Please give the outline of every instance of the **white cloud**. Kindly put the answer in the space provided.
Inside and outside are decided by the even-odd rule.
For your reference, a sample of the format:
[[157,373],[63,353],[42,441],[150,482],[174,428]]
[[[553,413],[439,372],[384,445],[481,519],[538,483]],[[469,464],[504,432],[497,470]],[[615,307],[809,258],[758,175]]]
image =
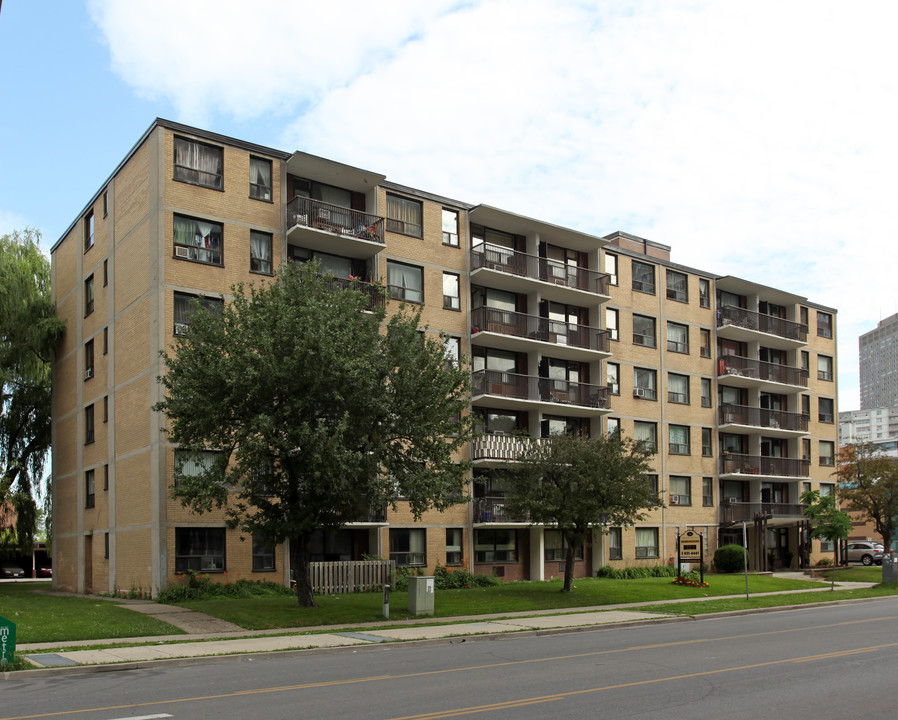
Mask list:
[[287,1],[260,3],[248,14],[245,3],[160,0],[149,13],[142,3],[94,0],[92,13],[108,41],[114,69],[141,94],[171,99],[184,121],[205,124],[218,113],[245,121],[277,114],[285,118],[280,147],[305,150],[384,173],[392,180],[472,202],[482,202],[598,234],[620,229],[671,245],[676,262],[778,286],[840,310],[840,356],[844,409],[856,407],[857,336],[895,310],[892,202],[898,146],[895,128],[898,48],[891,37],[898,6],[880,1],[851,7],[831,1],[720,3],[711,1],[603,3],[490,0],[459,4],[334,2],[314,7]]

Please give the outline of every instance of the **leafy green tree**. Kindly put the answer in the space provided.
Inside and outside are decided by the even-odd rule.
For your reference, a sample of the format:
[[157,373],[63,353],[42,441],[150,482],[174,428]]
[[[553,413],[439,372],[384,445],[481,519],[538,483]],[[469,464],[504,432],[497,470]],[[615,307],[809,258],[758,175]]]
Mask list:
[[507,504],[514,512],[528,516],[531,523],[557,528],[563,536],[566,546],[563,592],[571,592],[576,548],[583,545],[594,527],[602,525],[619,526],[631,525],[644,517],[644,511],[658,505],[658,495],[647,475],[653,471],[649,461],[653,454],[641,444],[616,434],[584,438],[569,434],[552,436],[527,443],[514,465],[501,473],[505,481]]
[[383,308],[368,309],[366,296],[356,288],[346,288],[318,275],[316,264],[297,269],[287,263],[266,287],[238,285],[219,314],[195,304],[188,334],[178,338],[171,354],[164,354],[166,399],[154,407],[167,415],[169,440],[188,454],[213,449],[218,457],[199,475],[183,474],[184,454],[176,464],[173,496],[198,513],[225,506],[229,525],[276,543],[289,539],[299,607],[315,605],[309,574],[311,534],[365,519],[375,510],[406,500],[415,518],[431,507],[441,510],[464,500],[468,463],[456,461],[457,453],[471,439],[472,425],[465,412],[470,383],[470,373],[446,358],[444,341],[421,331],[420,315],[403,306],[388,319]]
[[[50,440],[51,384],[50,361],[64,330],[64,321],[56,316],[50,292],[50,266],[39,247],[40,234],[37,230],[27,229],[0,237],[0,506],[12,507],[13,512],[0,512],[0,532],[7,542],[28,550],[32,546],[39,516],[36,497],[40,491]],[[14,517],[16,526],[2,527]]]
[[[801,500],[806,506],[804,514],[811,526],[810,533],[811,537],[827,539],[835,544],[843,542],[847,539],[852,527],[850,516],[839,508],[834,494],[822,496],[818,490],[809,491],[802,493]],[[834,589],[835,567],[832,574],[831,589]]]
[[849,509],[858,512],[864,519],[873,523],[877,533],[881,536],[884,548],[888,551],[896,534],[898,518],[898,461],[883,454],[875,444],[867,443],[860,443],[846,446],[842,449],[838,473],[839,481],[838,497],[844,501]]

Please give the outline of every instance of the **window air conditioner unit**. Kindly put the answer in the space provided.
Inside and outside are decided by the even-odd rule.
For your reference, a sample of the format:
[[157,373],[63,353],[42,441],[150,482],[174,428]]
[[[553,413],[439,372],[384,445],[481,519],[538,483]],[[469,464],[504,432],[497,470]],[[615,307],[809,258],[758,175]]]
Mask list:
[[181,322],[176,322],[174,326],[174,336],[182,336],[188,334],[188,324]]
[[93,368],[91,367],[86,369],[84,375],[84,379],[87,380],[92,378],[93,376]]
[[646,397],[646,392],[645,388],[634,388],[633,396],[637,398],[642,398]]
[[733,504],[740,501],[737,497],[727,497],[726,499],[726,503]]
[[724,419],[725,424],[735,423],[735,418],[733,414],[725,414]]
[[670,505],[679,505],[680,503],[679,496],[677,495],[671,495],[669,499],[670,501]]
[[182,258],[189,258],[189,250],[187,247],[177,246],[175,248],[175,256]]

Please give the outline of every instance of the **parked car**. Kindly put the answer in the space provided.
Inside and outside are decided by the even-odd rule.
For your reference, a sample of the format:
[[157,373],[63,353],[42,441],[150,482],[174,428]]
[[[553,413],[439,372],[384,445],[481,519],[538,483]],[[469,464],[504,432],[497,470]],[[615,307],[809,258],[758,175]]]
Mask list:
[[848,562],[861,562],[864,566],[869,566],[874,564],[881,565],[883,560],[883,547],[881,544],[867,541],[852,541],[847,544],[847,551],[846,558]]
[[7,578],[17,578],[26,576],[24,570],[19,566],[9,562],[0,562],[0,577]]
[[36,575],[38,577],[52,577],[52,566],[48,565],[37,566]]

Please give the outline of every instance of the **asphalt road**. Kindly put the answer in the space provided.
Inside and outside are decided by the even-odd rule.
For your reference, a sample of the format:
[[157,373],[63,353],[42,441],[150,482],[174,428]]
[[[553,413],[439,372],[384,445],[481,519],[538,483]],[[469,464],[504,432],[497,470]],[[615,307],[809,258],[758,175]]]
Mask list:
[[867,602],[635,627],[606,627],[590,631],[534,637],[469,638],[424,645],[392,645],[192,664],[167,664],[141,670],[21,678],[0,684],[0,720],[16,718],[81,718],[85,720],[116,720],[120,718],[295,718],[424,720],[453,717],[508,718],[662,718],[666,720],[714,718],[784,718],[794,720],[849,717],[855,720],[893,716],[898,705],[898,597]]

